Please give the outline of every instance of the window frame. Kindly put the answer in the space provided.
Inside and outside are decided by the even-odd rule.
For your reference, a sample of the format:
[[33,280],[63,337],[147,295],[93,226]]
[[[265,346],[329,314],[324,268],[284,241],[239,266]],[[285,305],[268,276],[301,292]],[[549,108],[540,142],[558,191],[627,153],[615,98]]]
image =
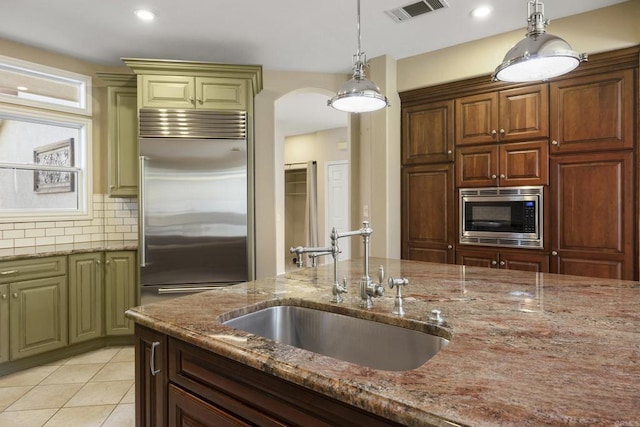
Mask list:
[[53,82],[69,82],[70,85],[77,85],[79,88],[79,107],[77,107],[41,100],[22,98],[12,95],[0,93],[0,103],[9,103],[29,107],[33,107],[88,116],[92,115],[92,81],[91,77],[69,71],[29,62],[5,56],[0,55],[0,70],[7,70],[12,72],[24,74],[26,76],[34,76],[45,80],[49,79]]
[[92,150],[93,146],[92,137],[93,131],[91,118],[51,111],[36,110],[18,106],[7,105],[0,103],[0,118],[6,119],[23,120],[55,126],[62,126],[77,129],[79,133],[79,143],[77,148],[79,151],[77,168],[81,169],[76,174],[76,187],[78,194],[78,210],[58,209],[38,210],[37,215],[30,209],[17,210],[0,210],[0,223],[23,222],[45,222],[71,220],[83,220],[92,219],[93,195],[93,163]]

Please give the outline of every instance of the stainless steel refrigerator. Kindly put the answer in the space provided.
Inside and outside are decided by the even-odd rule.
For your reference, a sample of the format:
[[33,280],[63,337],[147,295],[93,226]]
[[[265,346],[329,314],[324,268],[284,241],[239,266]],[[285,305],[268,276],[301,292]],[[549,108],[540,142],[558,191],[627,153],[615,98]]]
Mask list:
[[203,290],[209,287],[222,286],[247,281],[249,276],[247,139],[246,134],[246,113],[234,112],[140,110],[140,145],[139,229],[141,304]]

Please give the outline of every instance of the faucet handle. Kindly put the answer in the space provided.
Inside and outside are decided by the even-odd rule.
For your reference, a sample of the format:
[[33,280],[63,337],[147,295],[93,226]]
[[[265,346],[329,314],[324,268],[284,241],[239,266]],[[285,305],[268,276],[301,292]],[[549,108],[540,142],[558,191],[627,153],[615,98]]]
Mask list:
[[389,277],[388,284],[391,289],[395,286],[396,288],[396,295],[394,299],[394,308],[392,314],[402,316],[406,313],[403,308],[403,300],[401,290],[401,288],[408,285],[409,281],[405,278],[394,279],[393,277]]
[[378,269],[379,282],[382,286],[382,284],[384,281],[385,272],[384,269],[383,265],[380,265]]

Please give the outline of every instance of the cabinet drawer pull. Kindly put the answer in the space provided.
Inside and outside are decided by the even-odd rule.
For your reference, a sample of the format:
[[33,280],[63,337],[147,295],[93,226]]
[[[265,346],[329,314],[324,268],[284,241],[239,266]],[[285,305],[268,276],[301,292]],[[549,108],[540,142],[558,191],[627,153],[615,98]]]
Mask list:
[[8,271],[4,271],[0,272],[0,275],[8,275],[15,274],[19,272],[19,270],[6,270]]
[[156,349],[160,344],[161,343],[156,341],[151,344],[150,365],[150,370],[153,377],[161,371],[160,369],[156,370],[155,367],[155,351]]

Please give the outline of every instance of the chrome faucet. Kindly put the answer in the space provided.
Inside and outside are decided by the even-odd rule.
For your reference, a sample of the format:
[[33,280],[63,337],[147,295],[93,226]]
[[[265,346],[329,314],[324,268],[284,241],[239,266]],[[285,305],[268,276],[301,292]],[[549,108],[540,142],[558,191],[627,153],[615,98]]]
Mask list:
[[328,255],[332,255],[334,266],[334,273],[332,289],[332,293],[333,297],[330,302],[341,303],[343,300],[342,294],[347,292],[346,281],[344,277],[342,285],[338,280],[338,263],[340,251],[337,242],[332,239],[332,243],[330,247],[304,247],[300,246],[290,248],[290,253],[296,253],[297,255],[296,263],[299,268],[303,267],[304,263],[303,258],[303,253],[308,253],[308,255],[312,260],[312,267],[316,267],[316,259],[321,256]]
[[357,230],[339,233],[334,226],[331,235],[332,246],[337,246],[337,243],[340,238],[355,236],[362,236],[364,248],[364,256],[363,275],[359,282],[360,307],[369,309],[373,307],[372,297],[384,295],[384,270],[382,266],[379,267],[379,283],[374,283],[369,274],[369,249],[370,237],[373,231],[369,226],[369,222],[365,220],[361,229]]

